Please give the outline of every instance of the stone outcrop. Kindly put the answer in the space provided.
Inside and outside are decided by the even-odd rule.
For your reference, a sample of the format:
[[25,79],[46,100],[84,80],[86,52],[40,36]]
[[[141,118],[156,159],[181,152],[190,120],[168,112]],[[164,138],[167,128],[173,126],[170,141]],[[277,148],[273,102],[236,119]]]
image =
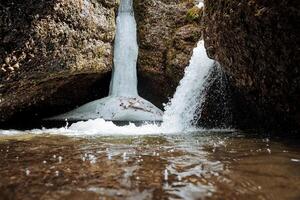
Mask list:
[[139,88],[140,95],[150,100],[159,107],[162,107],[162,103],[168,101],[168,97],[172,96],[178,84],[184,73],[184,69],[189,63],[193,49],[201,37],[202,32],[201,23],[202,9],[197,8],[194,1],[170,0],[134,0],[135,12],[138,29],[138,37],[139,49],[138,66]]
[[29,119],[40,118],[45,116],[59,113],[96,98],[107,95],[113,56],[113,42],[115,31],[115,11],[118,6],[116,0],[43,0],[39,1],[5,0],[0,2],[0,122],[7,121],[25,116]]
[[299,62],[300,64],[299,32],[300,4],[296,1],[280,0],[282,1],[247,0],[243,1],[233,0],[205,0],[205,35],[204,37],[209,56],[214,59],[220,62],[224,71],[228,78],[232,93],[233,103],[235,106],[234,120],[237,127],[244,128],[263,128],[269,130],[300,130],[300,73]]

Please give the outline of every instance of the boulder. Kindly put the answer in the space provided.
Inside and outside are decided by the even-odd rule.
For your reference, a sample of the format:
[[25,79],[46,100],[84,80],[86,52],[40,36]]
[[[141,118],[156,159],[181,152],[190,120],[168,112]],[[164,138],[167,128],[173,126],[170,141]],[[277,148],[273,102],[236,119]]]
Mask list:
[[300,70],[299,65],[300,61],[299,48],[300,5],[297,1],[281,0],[268,1],[262,0],[247,0],[243,1],[233,0],[205,0],[205,5],[204,16],[205,26],[204,39],[209,56],[220,63],[224,72],[228,78],[229,85],[231,89],[231,95],[234,107],[234,121],[236,127],[245,129],[250,128],[261,128],[265,130],[283,130],[287,131],[292,130],[300,131]]

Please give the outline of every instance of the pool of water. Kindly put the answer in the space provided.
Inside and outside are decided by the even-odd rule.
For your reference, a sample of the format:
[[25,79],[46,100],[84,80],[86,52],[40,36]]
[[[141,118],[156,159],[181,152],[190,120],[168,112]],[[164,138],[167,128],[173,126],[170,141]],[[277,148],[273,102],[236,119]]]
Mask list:
[[232,131],[200,131],[187,134],[165,135],[161,134],[151,135],[131,135],[73,136],[54,135],[47,133],[32,134],[0,135],[0,199],[73,199],[167,199],[279,199],[300,199],[300,146],[299,139],[269,137],[265,135]]

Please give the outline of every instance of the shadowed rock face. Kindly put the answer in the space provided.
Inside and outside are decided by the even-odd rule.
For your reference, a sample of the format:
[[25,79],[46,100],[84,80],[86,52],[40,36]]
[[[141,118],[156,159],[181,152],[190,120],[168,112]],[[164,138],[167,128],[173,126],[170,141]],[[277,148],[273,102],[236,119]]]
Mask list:
[[300,10],[298,2],[285,0],[281,1],[265,1],[261,0],[255,1],[217,0],[219,1],[205,0],[205,35],[204,37],[209,56],[214,59],[220,62],[226,74],[229,78],[229,82],[232,89],[232,95],[235,106],[235,120],[238,127],[245,128],[265,128],[275,130],[285,129],[286,130],[300,130],[300,73],[299,64],[300,60],[299,51],[299,22]]
[[201,18],[201,10],[196,10],[196,16],[192,17],[189,17],[188,13],[195,5],[194,1],[154,0],[149,0],[145,1],[141,0],[134,0],[135,12],[138,29],[139,54],[138,61],[139,92],[141,96],[152,101],[156,105],[161,107],[163,102],[167,102],[169,96],[171,98],[180,80],[183,76],[185,67],[188,66],[193,50],[200,38],[202,29],[200,24]]
[[107,95],[112,65],[113,49],[112,45],[115,31],[115,11],[117,4],[115,0],[107,0],[103,1],[93,0],[37,1],[3,0],[0,5],[0,122],[15,119],[26,113],[27,118],[40,117],[46,114],[51,115],[59,113],[94,99]]
[[205,96],[204,97],[204,101],[202,105],[198,108],[198,112],[195,112],[199,115],[198,118],[199,118],[197,124],[202,127],[209,128],[226,128],[230,127],[234,124],[233,117],[233,110],[234,106],[232,100],[231,92],[230,87],[228,83],[228,78],[224,72],[221,66],[216,62],[211,71],[208,78],[205,84],[205,88],[203,92]]

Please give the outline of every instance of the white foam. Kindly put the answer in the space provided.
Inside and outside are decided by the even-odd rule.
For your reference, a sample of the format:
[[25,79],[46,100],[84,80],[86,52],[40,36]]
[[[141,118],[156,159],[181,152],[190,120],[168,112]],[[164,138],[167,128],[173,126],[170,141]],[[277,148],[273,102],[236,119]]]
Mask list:
[[94,119],[96,120],[91,120],[78,122],[73,124],[68,128],[64,127],[60,128],[44,129],[36,129],[24,131],[12,130],[0,130],[0,135],[14,135],[27,134],[25,133],[32,134],[56,134],[60,135],[81,136],[107,135],[141,135],[158,134],[162,133],[159,125],[155,124],[146,124],[139,126],[132,123],[128,125],[123,126],[119,126],[110,121],[106,121],[102,119]]
[[8,136],[30,134],[37,134],[35,135],[44,134],[60,135],[73,136],[78,136],[82,137],[89,136],[93,136],[108,135],[106,136],[115,135],[157,135],[161,134],[163,135],[176,134],[181,133],[179,134],[198,132],[204,132],[208,131],[217,132],[223,132],[234,131],[230,129],[212,129],[208,130],[194,127],[183,131],[177,131],[171,130],[164,128],[157,124],[146,124],[138,126],[132,123],[128,124],[130,125],[120,126],[116,125],[112,122],[101,119],[91,120],[78,122],[73,124],[69,127],[56,128],[46,129],[45,128],[39,129],[35,129],[23,131],[15,130],[0,130],[0,136]]
[[85,122],[81,122],[75,123],[70,126],[68,130],[72,132],[72,133],[76,133],[80,134],[84,133],[88,135],[117,135],[142,135],[153,134],[157,134],[161,133],[159,125],[153,124],[145,124],[141,126],[138,126],[132,123],[128,125],[122,126],[118,126],[114,124],[114,123],[110,121],[106,121],[102,119],[97,119],[93,120],[90,120]]

